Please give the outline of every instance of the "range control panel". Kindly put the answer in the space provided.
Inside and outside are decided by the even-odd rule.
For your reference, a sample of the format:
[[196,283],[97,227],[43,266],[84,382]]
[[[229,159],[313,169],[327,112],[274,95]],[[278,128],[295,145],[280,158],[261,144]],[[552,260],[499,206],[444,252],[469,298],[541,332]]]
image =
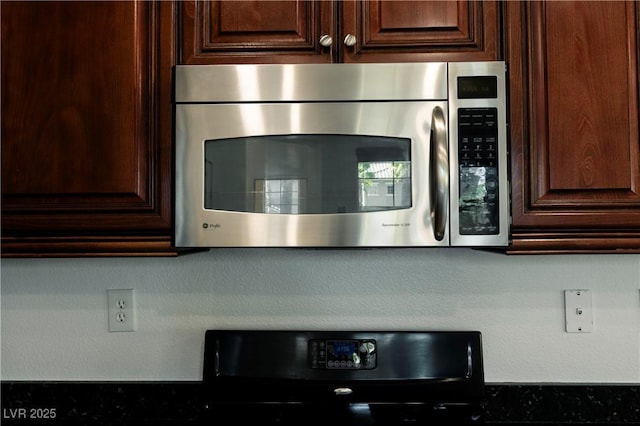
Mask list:
[[377,349],[376,341],[372,339],[348,340],[337,339],[337,340],[313,339],[308,341],[308,356],[310,369],[328,369],[351,370],[373,369],[376,368]]

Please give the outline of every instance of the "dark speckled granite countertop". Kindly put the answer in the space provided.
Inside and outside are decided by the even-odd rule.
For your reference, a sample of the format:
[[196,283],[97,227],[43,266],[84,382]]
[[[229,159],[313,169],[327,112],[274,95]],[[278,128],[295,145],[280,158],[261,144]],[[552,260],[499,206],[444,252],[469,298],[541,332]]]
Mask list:
[[[37,424],[46,425],[96,425],[111,424],[143,426],[148,425],[199,425],[206,409],[206,401],[201,382],[12,382],[3,381],[1,389],[2,415],[0,423],[4,426]],[[640,425],[640,385],[487,384],[485,395],[486,425]]]
[[589,425],[599,424],[614,425],[640,425],[640,385],[549,385],[490,384],[486,386],[485,398],[486,402],[485,406],[488,424],[512,424],[576,425],[580,424]]

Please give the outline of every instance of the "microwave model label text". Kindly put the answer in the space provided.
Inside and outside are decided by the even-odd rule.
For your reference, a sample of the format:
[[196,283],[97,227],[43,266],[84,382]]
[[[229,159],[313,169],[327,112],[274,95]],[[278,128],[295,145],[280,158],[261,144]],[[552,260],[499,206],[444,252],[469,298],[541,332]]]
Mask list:
[[410,226],[410,223],[383,223],[382,226],[385,227],[406,227]]

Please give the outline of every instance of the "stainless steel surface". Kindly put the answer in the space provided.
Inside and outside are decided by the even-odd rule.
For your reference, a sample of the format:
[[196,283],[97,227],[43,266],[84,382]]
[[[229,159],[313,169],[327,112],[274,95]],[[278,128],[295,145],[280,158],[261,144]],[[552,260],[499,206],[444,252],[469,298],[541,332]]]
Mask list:
[[[264,214],[224,211],[211,212],[203,208],[202,186],[191,184],[204,181],[204,168],[195,166],[203,163],[203,141],[212,138],[233,138],[249,135],[316,134],[329,133],[351,135],[371,134],[411,138],[412,164],[429,164],[430,130],[434,107],[440,108],[446,121],[447,102],[381,102],[335,103],[331,102],[311,103],[181,104],[176,106],[176,164],[191,164],[195,167],[181,167],[176,170],[176,243],[177,247],[281,246],[285,247],[306,246],[448,246],[447,231],[442,240],[435,240],[429,204],[428,167],[413,168],[413,181],[426,183],[413,187],[413,207],[406,209],[378,212],[311,215]],[[204,222],[213,225],[203,229]]]
[[[506,246],[509,238],[509,194],[507,168],[505,63],[501,62],[465,63],[225,65],[177,66],[175,72],[176,155],[175,242],[176,247],[383,247],[406,246]],[[411,140],[411,180],[412,204],[410,208],[372,212],[323,214],[265,214],[205,209],[203,198],[204,164],[204,147],[207,140],[255,136],[315,134],[365,135],[404,138]],[[495,235],[460,235],[458,155],[458,108],[484,108],[497,108],[499,127],[500,234]],[[496,75],[498,80],[497,99],[457,99],[457,76]]]
[[447,63],[412,63],[410,64],[319,64],[217,65],[177,66],[175,70],[175,101],[179,103],[200,102],[274,102],[297,101],[332,101],[399,100],[403,101],[416,100],[443,100],[447,98]]

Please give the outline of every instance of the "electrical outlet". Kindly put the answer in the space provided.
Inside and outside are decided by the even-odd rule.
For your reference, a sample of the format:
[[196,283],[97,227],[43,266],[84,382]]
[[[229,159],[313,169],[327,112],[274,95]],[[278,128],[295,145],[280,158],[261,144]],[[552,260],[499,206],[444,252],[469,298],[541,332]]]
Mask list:
[[113,289],[111,290],[107,290],[108,300],[108,324],[110,332],[118,332],[135,331],[136,325],[134,291],[133,289]]

